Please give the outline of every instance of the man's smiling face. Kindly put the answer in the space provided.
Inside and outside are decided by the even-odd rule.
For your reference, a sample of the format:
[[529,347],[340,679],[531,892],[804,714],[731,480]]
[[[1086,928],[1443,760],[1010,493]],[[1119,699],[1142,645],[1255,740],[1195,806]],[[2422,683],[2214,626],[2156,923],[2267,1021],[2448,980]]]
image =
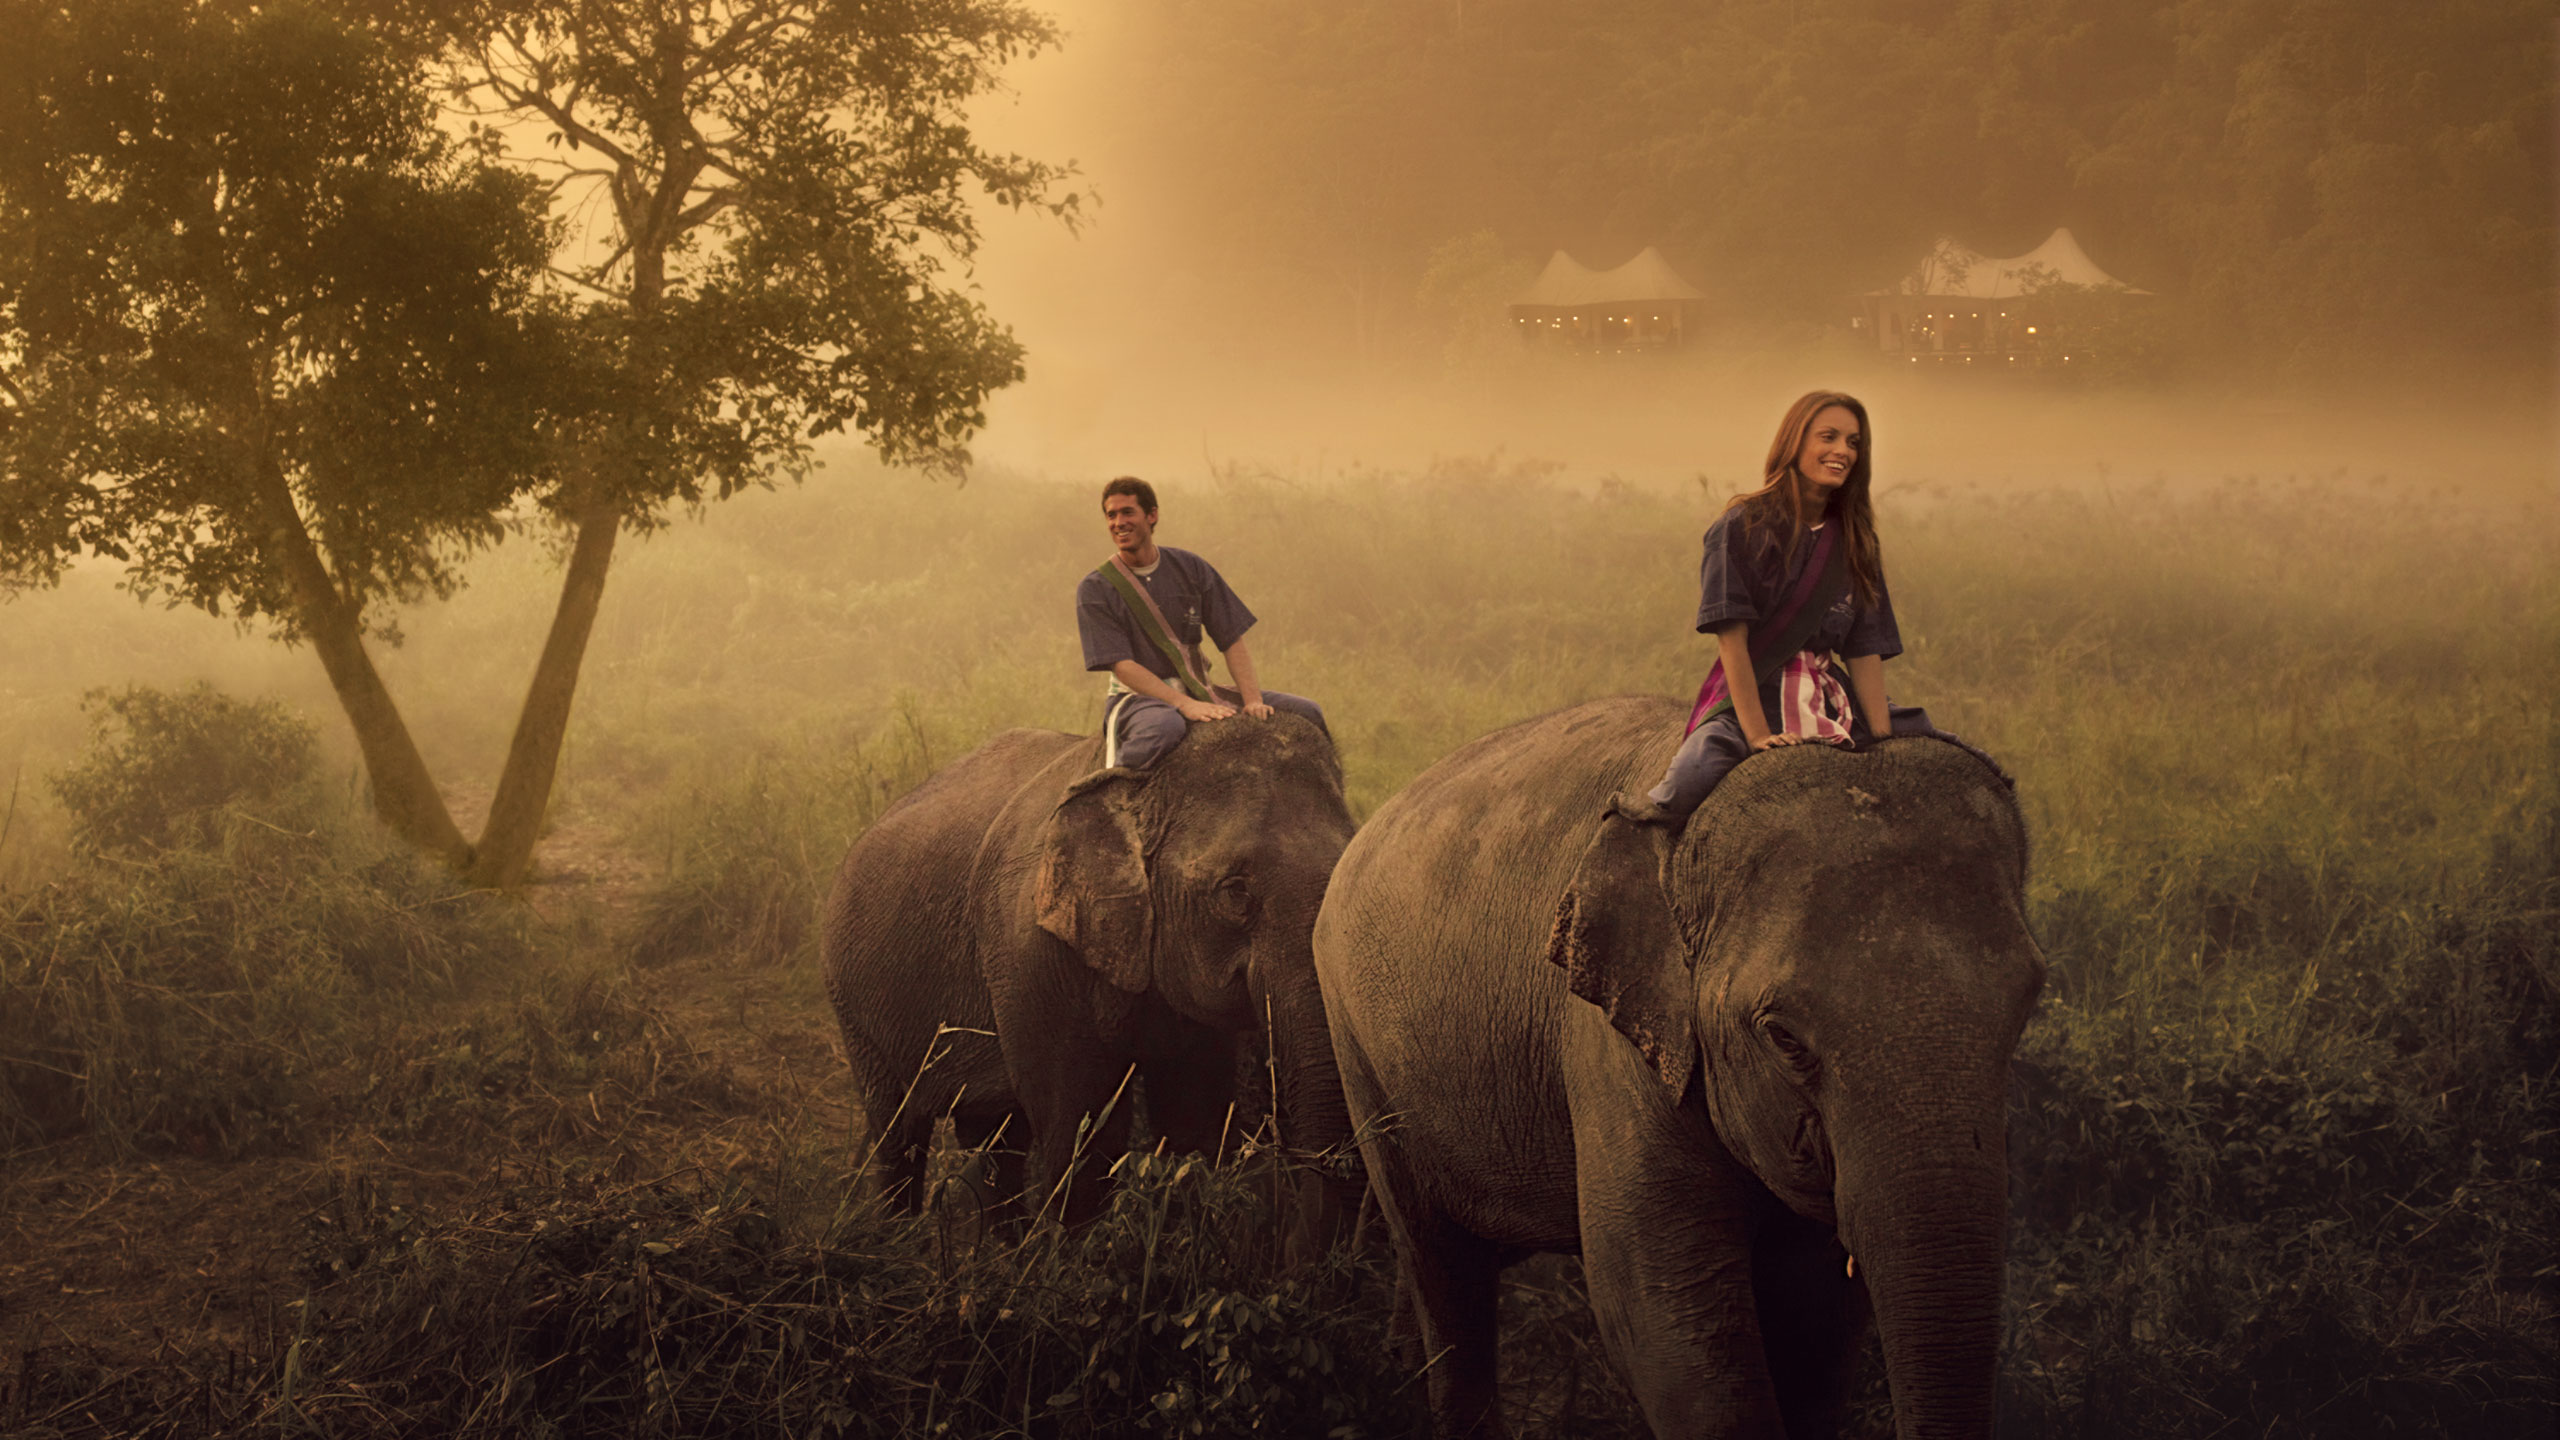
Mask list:
[[1150,545],[1157,518],[1155,514],[1144,510],[1133,495],[1115,494],[1106,498],[1103,509],[1106,523],[1116,548],[1125,555],[1141,554]]

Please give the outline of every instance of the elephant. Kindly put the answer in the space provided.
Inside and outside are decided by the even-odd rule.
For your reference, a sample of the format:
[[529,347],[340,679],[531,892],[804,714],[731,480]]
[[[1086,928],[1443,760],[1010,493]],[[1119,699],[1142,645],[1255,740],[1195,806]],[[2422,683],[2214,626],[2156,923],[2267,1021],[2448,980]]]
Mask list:
[[2011,1056],[2043,980],[2044,961],[2022,914],[2027,836],[2005,776],[1968,749],[1922,737],[1776,748],[1745,761],[1680,831],[1631,821],[1609,808],[1660,774],[1678,742],[1682,707],[1661,698],[1619,697],[1555,712],[1473,741],[1425,772],[1371,816],[1338,863],[1313,942],[1347,1100],[1426,1352],[1433,1421],[1444,1436],[1505,1434],[1495,1395],[1495,1310],[1500,1268],[1534,1253],[1579,1253],[1601,1337],[1657,1436],[1802,1436],[1835,1433],[1868,1327],[1880,1334],[1901,1437],[1990,1434],[2006,1227],[2005,1094]]
[[[1237,1044],[1257,1031],[1268,1044],[1280,1138],[1293,1153],[1350,1152],[1347,1120],[1308,943],[1330,870],[1354,830],[1331,741],[1309,721],[1289,715],[1205,723],[1146,772],[1102,767],[1101,739],[1026,728],[1003,733],[931,777],[855,840],[838,870],[823,918],[822,969],[890,1195],[916,1201],[935,1119],[948,1113],[962,1145],[1028,1146],[1046,1196],[1067,1177],[1062,1210],[1078,1222],[1098,1207],[1103,1169],[1127,1146],[1132,1104],[1120,1089],[1134,1064],[1153,1128],[1175,1150],[1217,1148],[1235,1096]],[[1356,1213],[1362,1186],[1337,1175],[1300,1203],[1327,1226]],[[1022,1193],[1017,1172],[996,1184],[1001,1198]]]

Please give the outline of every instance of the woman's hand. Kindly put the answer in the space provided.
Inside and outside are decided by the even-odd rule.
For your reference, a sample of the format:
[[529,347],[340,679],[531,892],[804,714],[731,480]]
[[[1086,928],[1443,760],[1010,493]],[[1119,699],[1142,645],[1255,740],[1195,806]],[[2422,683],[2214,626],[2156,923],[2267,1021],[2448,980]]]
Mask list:
[[1754,752],[1764,751],[1771,748],[1804,743],[1804,737],[1790,732],[1777,732],[1765,736],[1753,742],[1751,747]]

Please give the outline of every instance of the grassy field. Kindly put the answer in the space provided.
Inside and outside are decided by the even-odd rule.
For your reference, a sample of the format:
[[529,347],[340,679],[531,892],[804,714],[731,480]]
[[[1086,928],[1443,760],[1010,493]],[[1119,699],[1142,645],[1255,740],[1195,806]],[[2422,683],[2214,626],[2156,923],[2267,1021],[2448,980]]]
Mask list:
[[[1009,725],[1090,729],[1099,689],[1076,668],[1068,592],[1105,547],[1087,490],[987,475],[961,490],[859,473],[829,488],[758,497],[626,551],[593,646],[538,898],[529,909],[459,894],[384,847],[361,818],[308,657],[155,639],[178,622],[72,593],[2,610],[0,754],[22,757],[0,854],[0,1115],[17,1236],[0,1255],[0,1326],[31,1358],[0,1386],[0,1424],[38,1433],[1396,1434],[1411,1393],[1385,1356],[1382,1280],[1356,1257],[1283,1274],[1261,1229],[1259,1171],[1137,1163],[1112,1218],[1075,1239],[977,1243],[961,1217],[892,1221],[849,1193],[854,1146],[813,963],[814,900],[846,842],[906,786]],[[2012,767],[2036,838],[2031,910],[2054,975],[2017,1067],[2007,1435],[2546,1435],[2557,1414],[2560,876],[2551,659],[2560,652],[2560,534],[2550,501],[2345,473],[2025,491],[1916,483],[1883,495],[1879,523],[1908,648],[1890,685]],[[1327,705],[1359,815],[1459,742],[1515,719],[1603,694],[1689,691],[1708,654],[1690,633],[1696,537],[1721,495],[1568,484],[1537,464],[1473,460],[1320,483],[1243,470],[1169,486],[1162,540],[1211,554],[1257,611],[1264,680]],[[200,808],[179,848],[71,848],[80,815],[43,782],[79,745],[78,689],[136,676],[280,695],[322,724],[316,754],[286,781]],[[457,604],[412,618],[386,669],[462,809],[500,753],[550,577],[534,555],[498,555]],[[111,1179],[192,1166],[270,1257],[212,1319],[180,1326],[142,1308],[192,1293],[175,1263],[87,1302],[40,1248],[135,1213]],[[1568,1264],[1527,1266],[1510,1291],[1515,1414],[1526,1434],[1642,1434],[1598,1357]],[[1863,1434],[1889,1431],[1871,1382]]]

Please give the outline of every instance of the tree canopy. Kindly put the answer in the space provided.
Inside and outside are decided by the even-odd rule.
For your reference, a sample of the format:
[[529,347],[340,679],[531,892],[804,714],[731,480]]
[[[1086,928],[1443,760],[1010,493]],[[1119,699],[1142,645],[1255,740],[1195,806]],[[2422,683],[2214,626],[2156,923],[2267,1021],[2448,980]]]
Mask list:
[[[0,581],[44,584],[83,553],[125,562],[132,584],[314,644],[349,715],[385,820],[490,885],[521,879],[546,805],[586,643],[619,532],[807,467],[812,436],[851,430],[895,460],[956,469],[990,391],[1021,377],[1021,348],[961,284],[976,242],[970,195],[1076,215],[1059,168],[981,149],[962,111],[1008,60],[1054,40],[1045,20],[1001,0],[3,0],[0,21],[19,48],[0,89]],[[536,526],[568,539],[563,592],[480,840],[463,839],[366,652],[397,602],[451,592],[471,551]]]

